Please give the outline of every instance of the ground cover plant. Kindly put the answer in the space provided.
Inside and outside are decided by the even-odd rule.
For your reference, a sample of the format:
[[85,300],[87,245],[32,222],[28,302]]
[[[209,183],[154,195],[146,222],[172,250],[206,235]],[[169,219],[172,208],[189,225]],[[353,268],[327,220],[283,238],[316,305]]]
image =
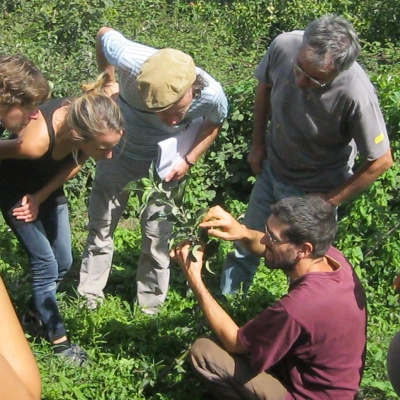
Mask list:
[[[132,2],[121,0],[56,0],[45,2],[41,0],[3,0],[0,5],[0,51],[12,53],[20,51],[40,65],[54,85],[53,97],[79,94],[79,85],[97,75],[94,46],[96,32],[103,25],[111,26],[131,38],[156,47],[176,47],[191,54],[197,62],[220,81],[229,97],[230,113],[219,137],[203,159],[191,171],[183,208],[194,215],[212,204],[220,204],[238,217],[242,214],[254,180],[245,161],[251,134],[252,107],[255,84],[253,70],[272,38],[281,32],[303,27],[311,20],[325,13],[336,12],[352,21],[362,40],[363,52],[360,60],[377,89],[389,131],[395,160],[399,154],[400,53],[398,48],[399,36],[400,3],[381,0],[309,0],[188,1],[178,0],[139,0]],[[85,369],[75,369],[53,358],[46,342],[30,339],[41,370],[43,381],[43,398],[47,400],[72,399],[206,399],[184,356],[196,336],[209,331],[178,267],[172,265],[171,289],[165,306],[157,317],[144,316],[133,304],[135,293],[135,266],[139,256],[140,233],[137,221],[140,210],[137,196],[131,195],[128,208],[115,234],[115,253],[113,269],[106,292],[106,301],[98,311],[90,312],[83,307],[76,295],[80,259],[86,237],[86,208],[95,165],[91,161],[67,186],[73,229],[74,266],[60,289],[59,300],[72,338],[88,350],[91,362]],[[339,207],[340,221],[336,245],[345,253],[355,267],[367,290],[369,313],[367,360],[359,396],[365,399],[396,399],[386,374],[386,351],[390,340],[400,328],[399,304],[390,284],[400,268],[399,169],[397,164],[357,199]],[[0,271],[18,312],[22,312],[30,290],[29,272],[26,267],[27,261],[14,236],[0,221]],[[255,315],[287,290],[286,280],[282,274],[261,268],[246,301],[220,299],[239,324]],[[217,296],[221,266],[230,246],[222,242],[210,267],[215,275],[205,271],[205,281]]]

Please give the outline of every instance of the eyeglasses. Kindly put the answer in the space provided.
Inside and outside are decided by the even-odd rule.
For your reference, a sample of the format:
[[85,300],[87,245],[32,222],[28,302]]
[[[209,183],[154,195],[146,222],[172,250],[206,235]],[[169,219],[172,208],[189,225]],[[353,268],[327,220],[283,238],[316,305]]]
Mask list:
[[297,64],[292,60],[291,63],[293,67],[294,71],[295,71],[304,75],[313,83],[317,85],[321,88],[325,87],[328,84],[326,83],[322,83],[320,82],[316,79],[309,75]]
[[269,229],[267,223],[265,226],[265,230],[269,240],[273,245],[278,245],[276,246],[283,244],[289,243],[288,241],[284,241],[277,238],[274,235]]

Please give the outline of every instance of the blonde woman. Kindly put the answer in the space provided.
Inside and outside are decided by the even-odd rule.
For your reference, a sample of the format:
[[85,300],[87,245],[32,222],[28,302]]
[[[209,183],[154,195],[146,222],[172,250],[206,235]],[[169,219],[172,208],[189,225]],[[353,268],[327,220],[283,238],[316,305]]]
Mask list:
[[23,320],[23,324],[36,323],[41,325],[56,354],[68,357],[77,365],[83,365],[86,361],[86,354],[81,347],[70,342],[56,301],[56,291],[59,284],[72,265],[71,235],[67,202],[63,189],[63,183],[77,173],[82,163],[90,156],[96,159],[111,158],[113,148],[120,140],[123,133],[123,121],[118,105],[108,96],[100,92],[107,79],[103,74],[89,89],[87,93],[75,99],[56,99],[40,106],[37,118],[31,120],[25,128],[18,133],[19,147],[14,159],[3,160],[0,170],[0,208],[7,223],[15,234],[28,255],[32,274],[33,294],[28,304],[28,309]]

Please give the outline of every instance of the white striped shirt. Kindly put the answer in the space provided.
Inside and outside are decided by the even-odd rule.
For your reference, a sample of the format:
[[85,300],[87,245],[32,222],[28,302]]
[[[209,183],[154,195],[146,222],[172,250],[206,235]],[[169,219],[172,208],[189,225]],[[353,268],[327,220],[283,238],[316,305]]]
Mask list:
[[118,146],[123,149],[124,156],[138,160],[157,160],[157,142],[173,136],[183,131],[191,121],[199,117],[203,117],[214,123],[220,123],[227,117],[228,109],[227,99],[220,84],[202,69],[196,66],[196,73],[201,75],[208,84],[202,91],[199,99],[193,99],[184,119],[177,126],[169,126],[163,123],[156,114],[148,112],[143,104],[138,90],[136,78],[144,61],[158,50],[129,40],[119,32],[112,30],[102,36],[102,46],[103,52],[109,63],[114,66],[118,77],[120,92],[120,104],[125,123],[125,138]]

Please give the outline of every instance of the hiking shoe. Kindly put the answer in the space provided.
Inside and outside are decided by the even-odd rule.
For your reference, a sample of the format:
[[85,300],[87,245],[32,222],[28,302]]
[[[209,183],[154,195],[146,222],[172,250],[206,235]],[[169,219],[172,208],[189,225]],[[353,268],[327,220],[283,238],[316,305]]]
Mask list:
[[104,300],[103,298],[95,296],[83,296],[82,301],[79,306],[81,308],[85,308],[90,311],[95,311],[103,304]]
[[82,367],[86,365],[87,361],[87,355],[86,351],[82,349],[79,345],[75,344],[71,344],[71,346],[60,352],[54,354],[58,357],[64,357],[69,361],[75,366],[78,367]]

